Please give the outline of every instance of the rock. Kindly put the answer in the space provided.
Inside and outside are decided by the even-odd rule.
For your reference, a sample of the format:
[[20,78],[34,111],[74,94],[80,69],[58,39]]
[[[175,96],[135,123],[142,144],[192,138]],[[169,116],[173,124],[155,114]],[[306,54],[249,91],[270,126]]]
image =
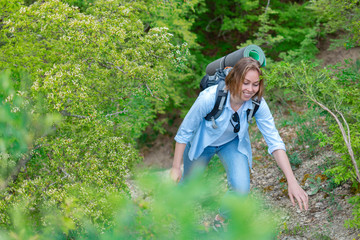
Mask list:
[[315,188],[313,188],[308,190],[305,192],[309,195],[307,196],[312,196],[316,194],[317,192],[318,194],[319,189]]
[[323,203],[319,202],[318,201],[315,205],[316,208],[322,208],[323,207]]

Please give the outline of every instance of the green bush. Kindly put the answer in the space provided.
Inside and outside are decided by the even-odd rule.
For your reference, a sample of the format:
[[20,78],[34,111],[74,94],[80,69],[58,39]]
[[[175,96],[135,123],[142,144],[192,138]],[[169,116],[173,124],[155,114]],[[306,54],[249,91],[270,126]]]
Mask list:
[[360,43],[360,33],[359,29],[360,23],[360,7],[359,9],[360,1],[358,0],[317,0],[315,1],[311,1],[310,8],[313,10],[323,27],[322,27],[327,33],[342,32],[346,35],[341,38],[342,43],[345,41],[345,46],[348,47],[358,46]]
[[308,3],[299,4],[294,2],[290,3],[284,3],[280,1],[271,1],[271,3],[265,11],[258,17],[259,27],[256,33],[252,36],[244,43],[240,47],[250,44],[255,44],[261,46],[266,53],[267,57],[276,60],[281,59],[292,62],[303,60],[313,60],[318,50],[316,46],[320,37],[322,34],[316,15],[308,8]]
[[276,60],[280,58],[294,59],[314,59],[315,55],[318,51],[316,47],[318,40],[322,33],[318,23],[316,15],[308,8],[309,2],[301,3],[297,1],[255,1],[246,0],[230,1],[215,1],[213,0],[197,5],[197,20],[193,25],[193,31],[197,31],[198,41],[202,48],[202,52],[211,57],[220,57],[235,50],[237,46],[243,47],[252,44],[260,45],[266,53],[267,58]]
[[[24,97],[26,84],[21,84],[17,92],[12,81],[10,80],[12,75],[14,75],[11,71],[7,70],[7,71],[0,72],[0,176],[1,188],[5,188],[9,181],[9,180],[15,178],[20,167],[24,167],[22,162],[28,157],[29,149],[38,148],[35,143],[34,139],[47,135],[53,132],[51,129],[52,125],[59,122],[60,118],[59,114],[43,113],[40,102],[34,102],[29,99]],[[25,83],[29,81],[28,75],[23,72],[19,72],[19,75],[14,77],[23,79]],[[37,114],[31,114],[31,110],[35,109],[39,110]]]
[[[341,161],[337,161],[337,164],[331,168],[326,170],[326,174],[330,174],[334,176],[333,180],[336,185],[348,181],[352,181],[353,187],[358,188],[360,179],[357,175],[357,168],[359,164],[360,144],[358,136],[360,127],[359,122],[360,110],[358,102],[360,101],[359,78],[360,61],[352,62],[347,61],[343,66],[336,66],[332,69],[331,67],[320,69],[307,63],[295,64],[281,62],[275,65],[268,74],[268,86],[271,88],[290,88],[300,96],[304,97],[318,105],[328,116],[329,128],[330,132],[317,133],[317,137],[320,141],[320,146],[331,145],[333,150],[341,155]],[[349,226],[359,226],[357,211],[358,205],[354,209],[354,220],[350,222]],[[356,198],[351,201],[357,205]]]
[[[109,194],[118,193],[127,194],[128,190],[125,181],[126,175],[141,158],[134,146],[135,140],[164,108],[170,95],[175,93],[167,74],[166,65],[181,63],[186,47],[178,54],[178,47],[171,43],[171,34],[164,28],[151,28],[146,32],[136,10],[130,3],[126,4],[121,1],[97,1],[82,12],[75,8],[56,0],[36,2],[28,6],[22,6],[4,17],[0,38],[1,45],[0,69],[11,69],[12,73],[9,78],[16,92],[21,92],[22,98],[31,103],[39,103],[41,108],[34,104],[18,113],[35,117],[50,114],[62,114],[62,121],[52,125],[54,131],[52,135],[40,134],[33,136],[33,146],[39,146],[29,157],[27,164],[21,168],[14,183],[9,182],[9,187],[1,192],[0,220],[3,227],[10,227],[10,220],[7,211],[23,201],[26,208],[26,215],[30,216],[35,224],[39,225],[45,222],[42,216],[40,206],[50,209],[54,206],[59,206],[62,214],[67,210],[63,207],[67,198],[76,197],[74,208],[83,208],[85,214],[101,232],[110,224],[104,221],[107,209],[104,200]],[[80,221],[75,211],[67,214],[77,225]],[[28,84],[21,76],[21,72],[26,72],[30,75]],[[96,189],[92,195],[87,189]],[[15,99],[10,104],[18,104]]]
[[[76,205],[77,197],[67,197],[61,209],[65,210],[61,213],[55,208],[51,211],[43,211],[39,208],[39,214],[43,215],[43,222],[36,227],[32,220],[32,216],[27,214],[27,205],[22,204],[12,210],[12,224],[10,230],[2,232],[2,239],[11,239],[11,237],[26,239],[34,238],[39,239],[158,239],[264,239],[273,239],[276,234],[276,226],[277,220],[273,211],[266,207],[254,195],[246,198],[233,195],[228,195],[223,199],[224,205],[230,209],[233,217],[229,222],[226,232],[214,232],[208,218],[212,220],[216,213],[221,195],[216,191],[217,185],[214,176],[202,177],[194,176],[192,180],[181,186],[177,186],[168,178],[154,174],[146,174],[142,173],[141,177],[137,178],[136,182],[140,192],[139,197],[132,200],[115,193],[97,199],[106,207],[106,218],[102,220],[108,224],[107,229],[100,229],[81,212],[86,210],[86,206],[80,206]],[[75,213],[79,217],[82,228],[75,224],[72,217]],[[87,190],[87,194],[96,194],[97,189],[78,189],[81,192]]]

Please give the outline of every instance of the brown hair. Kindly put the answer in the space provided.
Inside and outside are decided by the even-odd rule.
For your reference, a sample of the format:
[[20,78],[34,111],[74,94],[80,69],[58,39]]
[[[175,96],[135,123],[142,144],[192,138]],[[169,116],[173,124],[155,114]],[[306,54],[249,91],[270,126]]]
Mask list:
[[237,95],[241,97],[242,91],[241,92],[243,81],[244,83],[245,75],[251,70],[253,70],[258,72],[259,76],[259,89],[258,91],[253,98],[258,97],[259,100],[263,96],[264,90],[264,80],[262,77],[262,72],[260,68],[260,62],[250,57],[244,57],[246,58],[241,58],[235,65],[228,75],[226,76],[225,81],[226,87],[230,92],[233,95]]

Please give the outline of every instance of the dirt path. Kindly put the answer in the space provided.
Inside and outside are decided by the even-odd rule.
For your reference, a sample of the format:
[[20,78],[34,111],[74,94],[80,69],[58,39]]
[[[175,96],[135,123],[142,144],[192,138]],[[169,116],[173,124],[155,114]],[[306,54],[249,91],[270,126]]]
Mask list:
[[[263,156],[264,148],[261,141],[252,145],[254,154],[254,164],[251,176],[251,187],[253,190],[260,191],[265,194],[266,201],[276,208],[285,209],[286,215],[284,222],[284,226],[280,226],[282,232],[278,237],[283,240],[308,239],[360,239],[360,230],[348,229],[344,227],[344,220],[351,218],[352,210],[352,206],[348,203],[348,199],[351,195],[351,187],[348,183],[335,187],[331,187],[323,174],[323,172],[330,160],[335,160],[339,158],[329,149],[321,149],[315,156],[303,161],[299,167],[294,170],[295,175],[303,187],[310,195],[310,210],[301,212],[297,207],[293,207],[287,195],[283,175],[272,158]],[[167,126],[167,134],[158,136],[152,143],[141,150],[144,157],[144,164],[148,166],[157,167],[165,170],[170,168],[172,163],[174,144],[173,138],[182,119],[174,118],[174,122],[171,126]],[[360,59],[360,48],[356,48],[348,50],[341,48],[330,51],[324,50],[318,55],[319,59],[324,59],[324,65],[334,64],[348,58],[356,59]],[[280,133],[285,143],[290,142],[296,135],[295,129],[285,129],[279,128]],[[327,49],[326,43],[322,48]]]

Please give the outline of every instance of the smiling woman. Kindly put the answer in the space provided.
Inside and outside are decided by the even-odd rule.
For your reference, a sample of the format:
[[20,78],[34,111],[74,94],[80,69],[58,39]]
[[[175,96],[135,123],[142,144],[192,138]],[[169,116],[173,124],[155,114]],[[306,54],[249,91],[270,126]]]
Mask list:
[[[254,116],[258,127],[267,142],[269,153],[273,155],[288,180],[289,198],[295,204],[294,197],[298,202],[300,209],[308,209],[308,197],[304,190],[298,184],[291,169],[288,158],[285,152],[285,146],[275,126],[273,117],[266,102],[263,98],[264,85],[259,61],[247,56],[238,61],[225,79],[225,83],[228,90],[228,96],[223,111],[217,120],[218,128],[213,128],[211,122],[205,119],[206,115],[211,111],[216,99],[216,85],[202,91],[183,121],[175,137],[176,142],[173,165],[171,171],[171,178],[175,181],[185,181],[197,169],[204,169],[215,154],[219,156],[227,174],[229,193],[240,195],[248,195],[250,188],[250,175],[249,170],[252,166],[252,157],[250,141],[248,131],[247,110],[253,108],[252,101],[255,97],[260,100],[260,106]],[[220,206],[219,213],[215,218],[213,227],[217,230],[222,227],[225,221],[232,217],[231,212]],[[184,172],[182,173],[180,166],[183,158]]]

